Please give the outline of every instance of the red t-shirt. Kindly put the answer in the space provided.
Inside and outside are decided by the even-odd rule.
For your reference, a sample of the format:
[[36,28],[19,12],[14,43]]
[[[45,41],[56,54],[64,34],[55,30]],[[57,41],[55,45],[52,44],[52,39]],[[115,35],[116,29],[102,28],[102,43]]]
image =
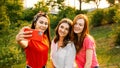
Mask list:
[[34,68],[41,68],[46,65],[48,57],[48,54],[49,44],[47,36],[43,34],[41,36],[38,31],[33,31],[33,34],[31,38],[29,39],[28,46],[29,47],[25,48],[26,60],[26,64],[31,67]]
[[86,61],[86,50],[88,49],[92,49],[93,50],[92,59],[92,63],[91,68],[94,68],[95,66],[99,66],[98,63],[95,49],[95,44],[93,39],[91,38],[93,37],[87,36],[86,36],[83,43],[83,48],[80,50],[76,56],[76,62],[78,66],[78,68],[84,68]]

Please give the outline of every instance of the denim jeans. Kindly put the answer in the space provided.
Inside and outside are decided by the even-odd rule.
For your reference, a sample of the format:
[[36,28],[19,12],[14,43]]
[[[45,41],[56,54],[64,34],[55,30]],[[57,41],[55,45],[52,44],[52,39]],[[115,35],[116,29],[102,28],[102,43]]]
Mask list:
[[95,66],[94,68],[99,68],[99,66]]

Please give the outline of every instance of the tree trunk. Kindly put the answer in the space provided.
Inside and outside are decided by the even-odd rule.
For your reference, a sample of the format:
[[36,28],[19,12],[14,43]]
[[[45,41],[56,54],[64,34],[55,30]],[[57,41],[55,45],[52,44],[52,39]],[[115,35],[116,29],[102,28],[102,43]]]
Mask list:
[[83,1],[79,0],[79,5],[80,3],[79,8],[80,12],[81,10],[81,8],[82,4],[81,6],[82,2]]

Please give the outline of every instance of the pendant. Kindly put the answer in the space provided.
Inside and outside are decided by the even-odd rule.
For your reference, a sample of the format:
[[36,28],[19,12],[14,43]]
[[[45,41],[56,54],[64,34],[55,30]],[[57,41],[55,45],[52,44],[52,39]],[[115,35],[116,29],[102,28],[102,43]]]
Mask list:
[[38,32],[38,35],[42,35],[42,32]]

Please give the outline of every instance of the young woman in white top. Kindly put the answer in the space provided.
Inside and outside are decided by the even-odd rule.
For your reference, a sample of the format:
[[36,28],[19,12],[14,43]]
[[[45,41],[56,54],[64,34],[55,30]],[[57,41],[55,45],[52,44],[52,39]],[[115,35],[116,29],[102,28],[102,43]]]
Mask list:
[[67,18],[65,18],[61,20],[58,24],[55,30],[56,35],[55,36],[53,40],[52,39],[51,48],[51,53],[50,57],[51,57],[52,68],[74,68],[73,63],[74,65],[75,56],[76,52],[73,42],[70,41],[71,37],[71,31],[73,22],[69,19]]

